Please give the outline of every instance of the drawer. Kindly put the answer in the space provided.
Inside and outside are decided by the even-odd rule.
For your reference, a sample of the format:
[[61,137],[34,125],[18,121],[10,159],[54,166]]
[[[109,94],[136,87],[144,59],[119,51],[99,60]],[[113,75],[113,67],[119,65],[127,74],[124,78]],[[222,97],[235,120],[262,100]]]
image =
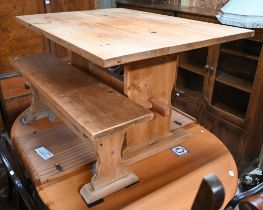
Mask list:
[[2,94],[2,99],[7,100],[11,99],[15,97],[31,94],[32,93],[31,88],[26,86],[25,84],[26,82],[24,78],[25,77],[19,76],[17,77],[15,77],[4,79],[0,81]]
[[10,100],[2,100],[2,105],[5,119],[7,124],[6,126],[10,129],[13,123],[16,119],[24,110],[30,106],[32,96],[30,95],[23,95],[25,96],[21,96],[9,99]]

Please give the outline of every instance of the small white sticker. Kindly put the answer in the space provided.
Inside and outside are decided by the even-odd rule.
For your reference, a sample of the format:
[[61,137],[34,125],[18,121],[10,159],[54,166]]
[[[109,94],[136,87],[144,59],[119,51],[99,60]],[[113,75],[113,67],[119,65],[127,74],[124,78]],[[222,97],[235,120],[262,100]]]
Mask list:
[[175,146],[177,147],[173,147],[172,146],[171,151],[177,155],[177,156],[181,157],[186,155],[190,152],[187,150],[182,146]]
[[229,172],[229,176],[234,177],[234,172],[230,170]]
[[9,175],[13,176],[14,175],[14,171],[12,170],[8,172],[11,174]]
[[40,148],[35,149],[36,153],[45,160],[47,160],[55,155],[52,153],[44,147],[40,147]]

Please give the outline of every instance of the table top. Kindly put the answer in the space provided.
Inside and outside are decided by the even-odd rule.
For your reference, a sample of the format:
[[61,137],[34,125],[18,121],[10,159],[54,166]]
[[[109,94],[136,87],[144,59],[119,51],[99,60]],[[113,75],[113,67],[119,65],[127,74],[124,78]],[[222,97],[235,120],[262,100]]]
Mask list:
[[[176,209],[185,210],[189,210],[192,204],[202,179],[206,175],[210,173],[215,173],[223,183],[226,195],[224,206],[233,197],[236,191],[237,183],[237,169],[234,161],[231,155],[224,145],[216,137],[203,127],[197,125],[187,129],[192,133],[192,137],[189,137],[182,145],[190,152],[182,157],[178,157],[169,150],[164,151],[130,166],[130,169],[136,173],[140,179],[140,182],[128,188],[123,189],[106,197],[102,203],[91,209],[97,210],[101,209],[105,210],[109,209],[161,209],[172,210]],[[89,209],[81,197],[79,191],[82,186],[89,181],[92,175],[88,167],[77,173],[72,174],[58,180],[49,182],[38,187],[38,191],[41,198],[50,210],[80,210]],[[13,132],[16,127],[16,123],[15,125]]]
[[42,34],[51,40],[79,54],[94,63],[102,67],[107,67],[155,57],[178,53],[184,51],[204,47],[253,36],[254,31],[250,30],[186,19],[133,10],[118,8],[105,9],[86,11],[52,13],[22,16],[17,17],[23,24]]

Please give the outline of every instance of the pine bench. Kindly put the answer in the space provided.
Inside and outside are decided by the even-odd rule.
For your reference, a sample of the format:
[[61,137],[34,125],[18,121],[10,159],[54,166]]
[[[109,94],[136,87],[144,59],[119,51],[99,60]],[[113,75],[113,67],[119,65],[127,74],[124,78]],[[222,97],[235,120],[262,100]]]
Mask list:
[[31,107],[21,122],[30,123],[35,120],[52,116],[57,116],[81,139],[97,152],[97,159],[94,176],[89,183],[82,187],[81,194],[89,195],[84,197],[87,203],[91,203],[105,196],[137,181],[138,177],[127,168],[124,164],[121,157],[121,152],[127,128],[133,126],[138,123],[153,120],[153,113],[149,110],[139,105],[101,82],[90,75],[79,70],[62,59],[57,58],[49,54],[41,54],[15,58],[12,62],[13,66],[22,73],[32,86],[33,92],[33,97]]

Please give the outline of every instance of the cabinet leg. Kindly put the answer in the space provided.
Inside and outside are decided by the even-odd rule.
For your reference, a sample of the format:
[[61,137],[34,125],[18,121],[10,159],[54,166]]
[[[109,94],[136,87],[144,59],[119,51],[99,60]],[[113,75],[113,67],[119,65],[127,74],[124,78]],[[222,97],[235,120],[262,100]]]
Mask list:
[[95,171],[94,175],[91,180],[91,182],[85,185],[81,188],[80,192],[85,201],[89,204],[94,202],[108,195],[121,189],[138,181],[138,177],[124,165],[121,156],[122,145],[124,140],[125,130],[124,131],[120,131],[105,137],[98,139],[94,142],[97,153],[97,159]]

